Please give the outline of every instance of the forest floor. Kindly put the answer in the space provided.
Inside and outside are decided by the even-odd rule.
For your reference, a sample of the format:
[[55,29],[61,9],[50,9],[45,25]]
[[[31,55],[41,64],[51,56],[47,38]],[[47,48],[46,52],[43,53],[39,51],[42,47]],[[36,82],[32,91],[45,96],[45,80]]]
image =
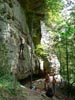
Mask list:
[[16,88],[16,90],[11,91],[13,92],[11,95],[10,91],[6,90],[8,89],[0,88],[0,100],[53,100],[49,98],[48,97],[41,93],[39,93],[26,87],[22,86],[20,88]]
[[17,85],[16,88],[17,89],[9,88],[8,89],[2,86],[0,86],[0,100],[75,100],[75,98],[71,97],[69,98],[60,92],[60,89],[57,89],[56,91],[56,95],[52,97],[54,98],[50,98],[45,95],[44,86],[44,79],[40,79],[33,81],[33,85],[38,88],[36,90],[34,89],[30,89],[29,86],[30,82],[28,85],[28,83],[24,85],[26,86],[21,85]]
[[[49,100],[51,99],[52,100],[75,100],[75,96],[68,96],[63,93],[61,88],[59,87],[61,86],[56,86],[56,92],[52,99],[50,98],[48,96]],[[36,80],[32,82],[33,86],[34,86],[38,89],[34,89],[34,91],[41,94],[45,97],[47,97],[45,94],[46,92],[44,89],[44,79],[39,79],[37,80]],[[28,84],[24,85],[27,87],[30,85]],[[66,92],[66,91],[65,90],[65,92]],[[39,99],[38,98],[38,100],[39,100]],[[45,98],[45,100],[46,100],[46,99]]]

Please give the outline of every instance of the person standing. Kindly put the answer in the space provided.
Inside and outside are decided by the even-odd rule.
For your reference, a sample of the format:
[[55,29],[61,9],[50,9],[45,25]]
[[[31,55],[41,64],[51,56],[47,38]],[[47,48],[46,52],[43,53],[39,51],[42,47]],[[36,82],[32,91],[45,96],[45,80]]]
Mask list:
[[53,74],[52,86],[53,88],[53,94],[55,94],[56,88],[56,80]]
[[45,83],[46,92],[46,96],[50,97],[51,99],[54,95],[53,90],[52,88],[52,85],[50,84],[52,84],[50,79],[50,75],[49,72],[46,76]]
[[44,85],[46,91],[49,87],[50,82],[49,79],[49,74],[46,72]]

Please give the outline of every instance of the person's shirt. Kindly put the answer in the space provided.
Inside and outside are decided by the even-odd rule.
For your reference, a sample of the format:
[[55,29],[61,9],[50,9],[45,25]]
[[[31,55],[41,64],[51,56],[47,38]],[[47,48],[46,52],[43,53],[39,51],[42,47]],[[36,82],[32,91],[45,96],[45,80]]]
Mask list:
[[22,37],[21,36],[22,40],[22,44],[26,43],[25,42],[25,39]]
[[56,82],[56,80],[53,76],[53,81],[52,82],[54,86]]

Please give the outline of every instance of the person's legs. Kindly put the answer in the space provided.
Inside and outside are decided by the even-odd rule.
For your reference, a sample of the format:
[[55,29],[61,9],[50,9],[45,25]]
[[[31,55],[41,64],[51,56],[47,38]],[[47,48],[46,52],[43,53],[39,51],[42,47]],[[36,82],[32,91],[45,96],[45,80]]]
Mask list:
[[53,94],[55,94],[55,84],[53,84]]
[[24,44],[20,44],[20,49],[19,58],[25,59],[24,58],[24,52],[23,54],[24,50]]

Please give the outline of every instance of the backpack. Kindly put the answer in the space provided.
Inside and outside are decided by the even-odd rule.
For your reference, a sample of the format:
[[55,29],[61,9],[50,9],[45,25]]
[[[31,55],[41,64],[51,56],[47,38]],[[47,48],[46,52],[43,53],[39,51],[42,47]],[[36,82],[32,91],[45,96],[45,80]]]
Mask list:
[[53,97],[53,93],[52,88],[49,88],[46,92],[46,96],[51,97]]

